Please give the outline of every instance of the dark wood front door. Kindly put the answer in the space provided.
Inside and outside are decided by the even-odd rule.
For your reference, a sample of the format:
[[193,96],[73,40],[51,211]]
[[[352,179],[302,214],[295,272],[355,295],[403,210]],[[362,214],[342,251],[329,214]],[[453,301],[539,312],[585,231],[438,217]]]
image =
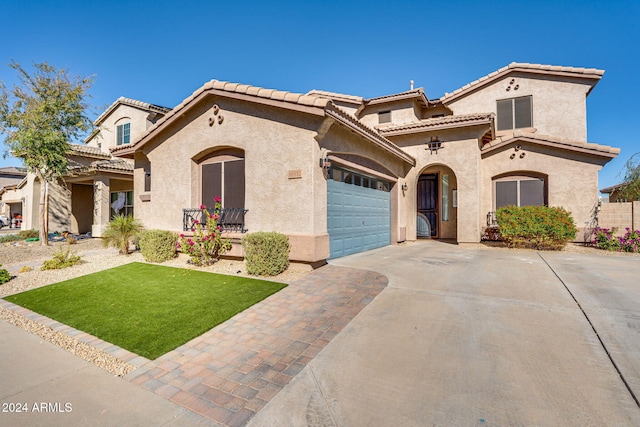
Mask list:
[[438,238],[438,232],[438,173],[433,174],[424,174],[419,177],[417,189],[417,208],[418,214],[424,215],[427,219],[429,223],[431,236],[433,238]]

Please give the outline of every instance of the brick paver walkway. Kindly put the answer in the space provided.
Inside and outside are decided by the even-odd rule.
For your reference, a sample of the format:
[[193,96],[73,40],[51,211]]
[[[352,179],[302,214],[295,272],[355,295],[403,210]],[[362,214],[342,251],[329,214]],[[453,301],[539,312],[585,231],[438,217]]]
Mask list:
[[229,426],[243,425],[301,371],[356,315],[384,289],[388,280],[377,273],[328,265],[325,266],[199,337],[153,361],[148,362],[124,377],[131,382],[165,397],[222,425]]

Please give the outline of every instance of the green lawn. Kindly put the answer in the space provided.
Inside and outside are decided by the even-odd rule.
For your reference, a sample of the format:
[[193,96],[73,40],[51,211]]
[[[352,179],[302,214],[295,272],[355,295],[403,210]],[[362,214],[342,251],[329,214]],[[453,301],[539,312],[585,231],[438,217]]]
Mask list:
[[141,263],[133,263],[6,297],[9,301],[88,333],[149,359],[154,359],[198,336],[286,286],[279,283]]

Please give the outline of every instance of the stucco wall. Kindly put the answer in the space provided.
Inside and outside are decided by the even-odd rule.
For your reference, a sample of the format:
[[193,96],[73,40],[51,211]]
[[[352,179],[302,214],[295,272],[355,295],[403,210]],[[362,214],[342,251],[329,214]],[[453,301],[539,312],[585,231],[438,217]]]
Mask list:
[[[484,130],[478,127],[458,130],[442,130],[436,133],[439,140],[444,141],[441,150],[430,152],[425,143],[434,134],[408,135],[391,139],[404,150],[416,158],[416,166],[409,171],[405,177],[409,189],[400,197],[404,206],[404,217],[403,222],[406,226],[408,240],[416,240],[417,182],[421,173],[449,172],[451,181],[450,187],[451,219],[449,224],[440,223],[443,238],[452,238],[461,243],[474,243],[480,241],[481,225],[480,220],[481,214],[479,208],[481,195],[480,190],[480,154],[478,148],[478,138]],[[452,208],[453,200],[453,189],[457,190],[457,208]],[[457,229],[454,232],[453,218]],[[439,202],[441,219],[441,203]]]
[[100,131],[86,144],[93,147],[100,147],[105,153],[109,153],[109,148],[117,146],[117,131],[116,126],[126,123],[131,123],[130,128],[130,141],[132,143],[144,133],[151,124],[147,119],[149,112],[127,105],[121,104],[100,124]]
[[[455,114],[490,113],[497,113],[496,100],[532,95],[533,127],[540,134],[557,136],[579,141],[587,141],[586,102],[586,94],[591,86],[577,79],[547,77],[538,78],[518,73],[513,73],[501,79],[468,95],[447,104]],[[510,84],[513,79],[514,83]],[[517,90],[513,89],[518,86]]]
[[415,122],[420,120],[420,110],[417,103],[413,100],[405,100],[379,104],[375,104],[364,109],[361,113],[359,118],[361,122],[370,127],[379,126],[378,112],[391,111],[391,122],[394,124],[402,124]]
[[[492,180],[496,176],[512,172],[517,175],[521,172],[534,172],[547,175],[548,206],[560,206],[571,212],[578,229],[583,229],[590,226],[593,218],[593,210],[598,200],[598,172],[602,166],[602,160],[589,155],[534,145],[530,143],[514,143],[501,149],[485,154],[482,161],[482,195],[481,212],[485,213],[495,210]],[[521,149],[517,152],[513,149],[517,145],[521,145]],[[512,153],[516,155],[511,159]]]
[[[139,160],[136,165],[135,183],[136,214],[148,228],[159,228],[179,231],[182,226],[182,209],[197,207],[202,203],[199,165],[194,159],[217,148],[230,147],[244,150],[245,162],[245,208],[249,210],[244,221],[249,231],[278,231],[284,233],[312,235],[318,231],[316,222],[318,212],[314,212],[314,175],[320,168],[315,153],[314,127],[319,124],[320,118],[276,108],[244,103],[230,99],[210,97],[188,112],[181,120],[166,131],[144,149],[151,166],[151,189],[149,202],[140,202],[139,196],[144,193],[144,162]],[[216,103],[220,108],[219,114],[225,118],[222,124],[209,125],[209,118],[213,116],[212,106]],[[289,179],[289,170],[300,170],[301,178]]]

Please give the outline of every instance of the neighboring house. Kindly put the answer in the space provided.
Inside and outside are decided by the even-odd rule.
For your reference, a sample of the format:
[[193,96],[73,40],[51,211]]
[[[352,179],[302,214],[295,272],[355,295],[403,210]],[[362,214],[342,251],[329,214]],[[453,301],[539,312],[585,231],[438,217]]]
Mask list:
[[[0,216],[4,216],[10,220],[16,218],[21,218],[22,212],[22,202],[20,198],[11,197],[9,196],[10,192],[14,191],[21,181],[25,179],[27,172],[25,168],[17,167],[2,167],[0,170]],[[9,224],[12,225],[16,225],[15,221]],[[4,196],[6,192],[7,196]]]
[[620,192],[624,184],[618,184],[613,186],[602,189],[599,191],[603,194],[606,194],[608,197],[608,202],[615,203],[621,203],[634,201],[629,199]]
[[[115,213],[133,214],[133,163],[121,158],[114,158],[110,153],[111,148],[126,145],[143,134],[152,125],[171,109],[122,97],[117,100],[93,122],[97,129],[85,139],[86,145],[71,144],[68,156],[69,162],[69,169],[67,174],[59,180],[58,184],[50,186],[49,228],[50,232],[59,231],[69,231],[75,233],[84,233],[91,232],[94,237],[99,237]],[[40,183],[34,174],[30,173],[16,187],[1,195],[3,200],[13,201],[22,200],[22,229],[39,228],[39,207]]]
[[[586,97],[603,75],[603,70],[513,63],[438,99],[429,100],[422,89],[369,99],[322,91],[299,94],[212,80],[200,88],[130,143],[111,148],[112,154],[134,162],[132,199],[136,215],[147,227],[189,232],[201,203],[211,207],[215,195],[222,198],[225,232],[237,244],[244,231],[278,231],[290,236],[291,259],[313,263],[398,242],[426,237],[478,243],[496,208],[508,205],[538,205],[561,206],[571,211],[579,229],[588,227],[598,198],[597,172],[620,151],[611,147],[587,143]],[[242,256],[241,247],[236,244],[231,254]]]

